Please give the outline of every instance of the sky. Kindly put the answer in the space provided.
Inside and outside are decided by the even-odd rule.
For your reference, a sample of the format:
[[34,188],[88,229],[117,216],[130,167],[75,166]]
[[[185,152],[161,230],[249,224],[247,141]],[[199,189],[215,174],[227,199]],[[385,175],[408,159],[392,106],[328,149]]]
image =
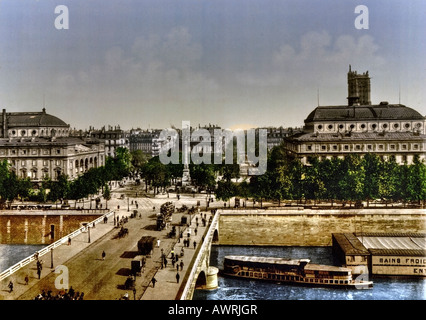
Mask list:
[[[270,126],[300,127],[307,116],[318,105],[347,105],[347,74],[350,64],[359,74],[368,71],[371,77],[371,98],[373,105],[385,101],[404,104],[426,115],[426,18],[426,0],[197,0],[42,0],[0,0],[0,106],[10,112],[41,111],[44,106],[47,112],[62,119],[74,129],[119,125],[123,129],[181,127],[183,121],[190,121],[193,126],[215,124],[227,128],[241,128]],[[66,18],[64,11],[54,11],[61,4],[68,9],[68,29],[56,29],[55,22],[64,25]],[[354,12],[358,5],[364,5],[369,12]],[[360,24],[368,29],[356,28],[356,18]]]

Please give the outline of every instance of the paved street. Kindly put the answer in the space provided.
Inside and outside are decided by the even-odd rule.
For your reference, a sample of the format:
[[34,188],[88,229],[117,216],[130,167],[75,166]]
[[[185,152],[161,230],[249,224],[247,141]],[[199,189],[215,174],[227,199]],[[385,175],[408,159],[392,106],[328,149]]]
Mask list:
[[[193,245],[194,239],[199,246],[205,229],[200,222],[197,235],[192,231],[190,248],[185,248],[185,253],[182,259],[184,263],[184,272],[180,271],[180,284],[176,280],[177,269],[171,265],[170,252],[173,247],[175,252],[179,253],[183,245],[183,241],[178,242],[178,238],[168,238],[167,234],[171,228],[156,232],[156,213],[163,202],[172,201],[178,208],[183,204],[191,207],[199,201],[205,206],[206,195],[182,195],[178,202],[175,195],[159,195],[154,198],[135,198],[138,189],[131,184],[125,188],[116,189],[113,193],[113,197],[108,203],[108,207],[115,210],[117,217],[128,217],[136,208],[135,199],[138,204],[138,217],[130,218],[123,226],[129,229],[129,234],[121,239],[117,237],[120,228],[114,228],[112,215],[106,224],[100,223],[90,230],[90,243],[88,243],[88,233],[83,233],[72,239],[71,245],[64,244],[54,250],[53,255],[54,268],[51,269],[51,255],[47,254],[39,258],[44,262],[40,281],[36,273],[36,263],[33,262],[2,281],[0,285],[0,299],[14,300],[18,299],[29,300],[33,299],[43,291],[51,290],[53,295],[59,291],[55,286],[55,281],[61,281],[63,274],[54,272],[56,267],[65,266],[68,271],[69,286],[77,292],[84,292],[84,300],[113,300],[120,299],[127,292],[130,299],[160,300],[171,300],[175,299],[195,251]],[[146,267],[142,274],[136,278],[136,297],[132,290],[125,290],[124,284],[130,272],[131,260],[137,255],[137,241],[144,235],[153,236],[160,239],[160,247],[154,249],[152,257],[148,257]],[[166,268],[161,269],[161,248],[168,256],[168,264]],[[179,224],[183,214],[189,218],[188,213],[174,213],[172,224]],[[7,286],[10,280],[15,284],[13,292],[9,293]],[[195,215],[193,215],[191,230],[195,229]],[[151,280],[154,276],[157,281],[154,289]],[[28,286],[23,280],[27,274],[29,278]],[[104,250],[106,254],[105,260],[100,256]],[[119,198],[121,194],[127,195],[124,199]],[[176,227],[177,232],[184,227]],[[209,210],[206,218],[210,217]],[[126,198],[131,195],[130,201]]]

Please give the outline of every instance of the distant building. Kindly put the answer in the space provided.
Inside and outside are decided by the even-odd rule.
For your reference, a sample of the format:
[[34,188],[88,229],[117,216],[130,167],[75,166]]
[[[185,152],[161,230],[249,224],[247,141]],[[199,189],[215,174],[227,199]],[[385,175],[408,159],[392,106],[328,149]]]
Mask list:
[[55,180],[61,174],[67,175],[72,179],[91,168],[104,165],[105,160],[104,153],[104,144],[98,140],[93,138],[70,137],[70,126],[60,119],[47,113],[43,107],[42,112],[8,112],[4,109],[0,116],[1,129],[0,134],[0,160],[7,159],[11,165],[11,169],[21,178],[29,177],[32,182],[40,182],[46,177]]
[[302,163],[307,164],[310,156],[317,156],[321,159],[336,157],[342,158],[349,154],[356,154],[363,155],[367,153],[374,153],[385,159],[393,156],[398,163],[412,163],[413,157],[417,154],[421,160],[425,159],[426,141],[426,118],[413,109],[401,104],[390,104],[384,101],[374,105],[370,103],[370,80],[368,72],[360,75],[349,69],[348,76],[348,105],[332,106],[317,106],[307,117],[302,132],[292,135],[285,139],[285,148],[301,159]]
[[149,156],[155,156],[159,154],[159,149],[160,143],[158,140],[161,130],[153,130],[131,129],[128,137],[129,141],[129,149],[132,153],[132,151],[141,150],[145,154]]
[[95,129],[91,126],[88,132],[88,136],[104,141],[105,145],[105,152],[106,156],[114,157],[116,154],[116,148],[124,148],[129,149],[129,140],[128,133],[121,129],[119,125],[117,126],[110,126],[110,124],[107,128],[104,126],[100,129]]
[[278,127],[280,128],[272,127],[265,127],[267,128],[262,128],[267,130],[267,149],[269,150],[273,148],[282,144],[286,137],[290,136],[296,133],[301,131],[301,129],[299,128],[288,128]]

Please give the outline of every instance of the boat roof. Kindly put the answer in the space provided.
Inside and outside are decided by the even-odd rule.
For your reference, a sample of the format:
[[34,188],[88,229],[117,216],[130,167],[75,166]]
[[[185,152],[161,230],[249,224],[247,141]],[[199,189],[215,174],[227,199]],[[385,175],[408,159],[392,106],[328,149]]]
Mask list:
[[225,256],[225,260],[239,261],[243,262],[258,263],[270,264],[287,265],[291,265],[298,266],[302,263],[306,264],[304,268],[305,270],[322,271],[332,271],[349,272],[350,269],[342,267],[325,265],[315,264],[311,264],[309,259],[296,259],[273,257],[253,256],[233,255]]
[[296,265],[300,265],[301,262],[309,263],[311,261],[308,259],[294,259],[286,258],[272,257],[254,256],[232,255],[228,256],[225,256],[225,259],[230,260],[242,261],[247,262],[264,263],[275,264]]
[[304,269],[306,270],[319,271],[334,271],[334,272],[338,271],[343,272],[347,272],[351,271],[351,269],[342,267],[326,265],[312,264],[307,264]]

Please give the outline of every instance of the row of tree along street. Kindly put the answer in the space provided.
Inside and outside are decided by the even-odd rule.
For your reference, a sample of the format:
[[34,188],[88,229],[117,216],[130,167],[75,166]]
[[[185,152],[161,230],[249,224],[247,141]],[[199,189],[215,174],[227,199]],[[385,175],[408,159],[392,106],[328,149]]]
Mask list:
[[[272,149],[268,154],[267,170],[265,174],[247,178],[240,182],[234,182],[240,177],[239,164],[189,164],[191,183],[196,189],[215,193],[218,200],[227,201],[232,197],[251,198],[262,203],[266,200],[280,203],[284,200],[303,201],[307,200],[332,202],[341,201],[351,204],[366,201],[368,206],[370,201],[378,199],[387,202],[424,203],[426,198],[426,166],[416,155],[412,164],[397,164],[393,156],[385,160],[373,153],[369,153],[362,157],[350,154],[343,159],[337,158],[320,160],[315,157],[309,159],[309,165],[305,166],[296,158],[288,154],[281,146]],[[42,202],[72,199],[79,200],[102,192],[103,197],[108,200],[110,195],[109,181],[122,179],[129,176],[145,180],[146,192],[150,189],[154,189],[154,194],[167,191],[170,186],[177,184],[183,173],[184,164],[162,164],[158,157],[149,158],[140,151],[130,152],[124,148],[118,148],[115,157],[107,157],[105,166],[91,169],[72,181],[62,174],[55,182],[47,178],[35,189],[29,179],[20,179],[11,171],[7,160],[0,162],[0,206],[4,205],[7,200],[11,201],[17,198]]]

